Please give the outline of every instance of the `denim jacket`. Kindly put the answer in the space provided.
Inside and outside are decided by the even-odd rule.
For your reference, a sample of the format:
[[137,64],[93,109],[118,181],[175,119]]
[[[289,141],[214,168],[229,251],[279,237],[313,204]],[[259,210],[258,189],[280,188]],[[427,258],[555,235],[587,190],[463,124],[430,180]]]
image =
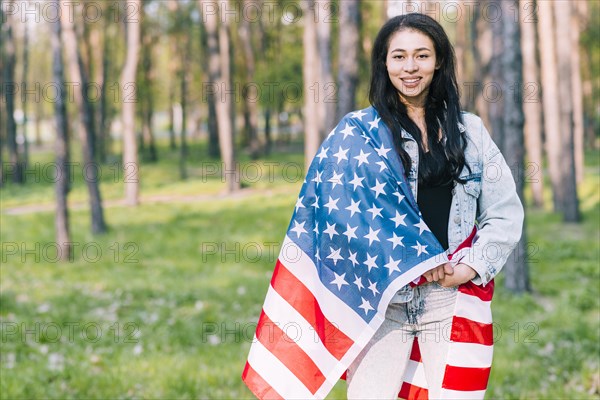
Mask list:
[[[521,238],[524,215],[524,209],[516,191],[516,186],[510,169],[480,118],[472,113],[462,112],[464,125],[459,122],[458,128],[462,131],[466,130],[468,142],[465,152],[465,161],[471,168],[470,172],[465,165],[459,177],[467,181],[463,184],[455,182],[452,192],[452,201],[448,224],[448,252],[452,253],[462,241],[468,237],[475,224],[478,229],[471,248],[461,255],[460,262],[471,266],[477,273],[472,283],[485,286],[501,269]],[[419,152],[417,142],[403,129],[402,134],[407,140],[404,148],[412,159],[412,167],[407,176],[415,201],[417,193]],[[400,303],[408,301],[413,297],[412,287],[406,286],[395,295],[391,302]]]

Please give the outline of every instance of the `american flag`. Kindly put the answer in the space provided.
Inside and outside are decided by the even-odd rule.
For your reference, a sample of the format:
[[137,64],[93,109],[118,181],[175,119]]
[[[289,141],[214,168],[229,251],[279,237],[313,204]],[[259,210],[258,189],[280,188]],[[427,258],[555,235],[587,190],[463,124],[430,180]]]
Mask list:
[[323,142],[311,164],[300,192],[272,277],[242,377],[244,381],[257,398],[324,399],[332,388],[383,322],[388,304],[398,290],[419,278],[426,271],[449,260],[448,256],[423,220],[406,179],[401,162],[394,150],[391,134],[373,107],[347,114]]

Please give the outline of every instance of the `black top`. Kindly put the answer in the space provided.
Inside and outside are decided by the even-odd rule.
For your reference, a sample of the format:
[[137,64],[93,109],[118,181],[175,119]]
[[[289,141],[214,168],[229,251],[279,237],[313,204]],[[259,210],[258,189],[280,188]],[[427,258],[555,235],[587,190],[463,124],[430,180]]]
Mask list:
[[[449,173],[449,168],[445,168],[443,174],[444,176],[436,177],[435,182],[430,184],[419,179],[417,199],[417,203],[422,215],[424,221],[445,250],[449,248],[448,241],[448,223],[452,198],[453,182]],[[420,154],[421,162],[429,162],[430,152]],[[446,182],[440,184],[439,182]]]

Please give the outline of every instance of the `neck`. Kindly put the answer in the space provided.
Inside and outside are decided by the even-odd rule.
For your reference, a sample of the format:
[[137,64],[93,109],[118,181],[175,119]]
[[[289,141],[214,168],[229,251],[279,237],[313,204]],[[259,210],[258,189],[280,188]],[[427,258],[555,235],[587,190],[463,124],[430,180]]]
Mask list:
[[406,106],[409,116],[424,117],[425,113],[425,106],[427,95],[427,93],[423,93],[422,95],[417,98],[413,98],[409,99],[406,98],[400,94],[400,99],[402,103]]

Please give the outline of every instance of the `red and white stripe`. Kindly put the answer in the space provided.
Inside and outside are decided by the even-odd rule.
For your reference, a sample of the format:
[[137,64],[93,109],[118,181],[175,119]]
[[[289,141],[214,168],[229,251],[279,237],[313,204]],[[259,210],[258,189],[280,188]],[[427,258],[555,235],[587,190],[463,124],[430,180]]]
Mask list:
[[[493,331],[491,307],[494,285],[493,280],[484,287],[468,282],[459,286],[450,335],[450,341],[444,377],[442,385],[441,399],[483,399],[485,394],[491,369],[493,352]],[[416,337],[415,337],[409,363],[404,376],[404,381],[399,394],[400,398],[412,400],[418,399],[423,400],[428,399],[427,384]]]
[[[434,266],[438,261],[431,259],[414,267],[401,278],[396,280],[384,291],[375,317],[368,324],[347,305],[322,284],[313,261],[286,236],[270,285],[257,326],[255,336],[242,377],[249,389],[260,399],[324,399],[348,367],[369,341],[383,321],[387,304],[396,291]],[[294,257],[284,256],[293,247]]]

